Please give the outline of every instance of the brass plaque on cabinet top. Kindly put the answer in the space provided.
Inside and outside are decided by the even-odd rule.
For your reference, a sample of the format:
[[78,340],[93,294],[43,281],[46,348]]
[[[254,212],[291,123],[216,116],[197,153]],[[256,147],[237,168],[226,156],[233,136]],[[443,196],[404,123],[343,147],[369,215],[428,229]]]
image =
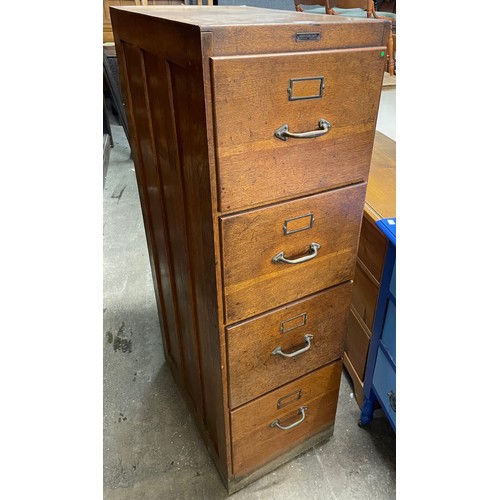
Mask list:
[[295,37],[297,42],[302,41],[319,41],[321,38],[321,33],[319,32],[305,32],[301,33],[296,33],[296,37]]

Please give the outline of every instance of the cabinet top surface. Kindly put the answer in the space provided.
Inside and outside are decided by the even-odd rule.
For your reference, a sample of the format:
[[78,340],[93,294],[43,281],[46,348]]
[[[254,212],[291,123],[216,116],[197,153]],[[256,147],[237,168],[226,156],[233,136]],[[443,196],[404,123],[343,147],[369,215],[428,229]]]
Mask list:
[[269,25],[298,25],[358,24],[368,22],[372,23],[378,20],[363,18],[349,18],[342,16],[308,14],[304,12],[289,11],[243,6],[203,6],[177,5],[175,6],[148,6],[110,7],[113,9],[131,12],[147,16],[190,25],[197,26],[202,30],[208,30],[213,27]]
[[388,137],[377,131],[375,137],[371,164],[366,196],[365,213],[373,222],[386,218],[396,218],[396,143]]

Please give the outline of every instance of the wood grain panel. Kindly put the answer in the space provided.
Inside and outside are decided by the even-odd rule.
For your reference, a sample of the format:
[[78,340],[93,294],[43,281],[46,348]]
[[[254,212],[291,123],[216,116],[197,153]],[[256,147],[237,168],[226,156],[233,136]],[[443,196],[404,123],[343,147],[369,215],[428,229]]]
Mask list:
[[[179,169],[179,158],[175,136],[175,124],[173,118],[173,107],[171,91],[170,66],[168,62],[152,54],[145,52],[144,61],[149,100],[155,103],[154,107],[149,104],[149,110],[154,136],[157,163],[160,177],[162,181],[161,190],[165,217],[164,228],[168,236],[168,245],[169,249],[168,262],[169,268],[173,270],[169,280],[172,286],[172,295],[165,297],[165,303],[169,311],[169,316],[176,318],[175,330],[171,334],[171,344],[178,357],[182,356],[181,373],[185,371],[184,352],[181,356],[182,333],[187,325],[182,323],[186,318],[177,310],[179,298],[179,286],[176,282],[183,273],[182,264],[172,254],[172,249],[186,249],[185,219],[182,209],[182,205],[174,200],[172,194],[173,190],[177,190],[177,196],[183,201]],[[186,284],[183,285],[181,300],[186,300]]]
[[360,379],[363,380],[370,340],[370,335],[367,333],[366,328],[358,318],[356,312],[351,310],[349,314],[345,347],[345,351],[348,355],[350,360]]
[[396,142],[377,131],[375,137],[366,197],[365,214],[374,222],[382,218],[392,218],[396,217]]
[[[150,15],[154,11],[169,11],[177,7],[170,6],[165,8],[157,7],[149,7],[145,9],[141,7],[110,7],[110,14],[113,28],[115,43],[122,41],[132,45],[140,47],[147,52],[159,55],[174,64],[184,66],[201,65],[200,32],[192,27],[170,22]],[[184,12],[191,8],[181,7]],[[169,36],[164,36],[167,29]],[[117,39],[116,33],[120,34]]]
[[[341,355],[357,249],[384,64],[380,51],[386,48],[390,23],[240,7],[148,7],[117,7],[110,10],[131,134],[131,141],[166,356],[187,403],[224,481],[231,492],[332,433],[342,364]],[[281,346],[285,353],[303,345],[305,327],[315,329],[310,357],[283,358],[275,370],[259,353]],[[281,141],[273,136],[276,129],[286,122],[294,133],[315,128],[321,117],[331,122],[334,128],[322,138]],[[280,251],[289,259],[306,256],[313,241],[322,245],[314,259],[296,265],[271,262]],[[269,426],[271,417],[286,425],[296,420],[302,403],[309,405],[304,422],[287,432]],[[318,81],[302,80],[292,86],[295,101],[289,101],[290,78],[324,77],[324,95],[316,100],[301,99],[319,91]],[[307,305],[308,323],[301,325],[302,306]],[[284,333],[275,333],[271,325],[285,323]]]
[[[186,223],[183,217],[175,220],[175,227],[169,227],[170,236],[174,238],[175,251],[170,254],[172,267],[169,275],[167,271],[169,260],[165,235],[167,224],[162,196],[163,189],[158,172],[157,152],[152,133],[150,102],[146,87],[146,70],[142,51],[125,43],[123,47],[126,60],[135,120],[141,168],[144,174],[154,233],[153,237],[158,254],[157,264],[161,278],[160,282],[166,289],[163,293],[163,301],[167,310],[175,309],[178,337],[183,358],[182,363],[183,368],[182,375],[194,407],[201,419],[203,412],[203,404],[197,342],[196,337],[197,331],[194,319],[192,290],[189,264],[187,257],[185,227]],[[174,303],[169,305],[167,299],[173,297]],[[170,311],[167,315],[167,322],[172,320]],[[175,288],[174,292],[167,288],[171,286]],[[175,279],[170,280],[170,275],[174,275]]]
[[351,378],[353,385],[355,398],[358,405],[361,410],[363,402],[363,381],[359,377],[357,372],[354,368],[347,353],[344,353],[344,359],[343,357],[344,365]]
[[[378,48],[334,51],[212,59],[213,96],[217,129],[216,141],[219,183],[220,211],[226,211],[244,208],[283,198],[367,180],[378,109],[383,61]],[[290,78],[324,77],[324,89],[322,98],[289,101]],[[318,138],[279,140],[274,134],[280,126],[287,124],[291,132],[301,133],[318,129],[319,119],[326,119],[333,126],[329,132]]]
[[180,354],[176,333],[178,329],[177,316],[174,305],[174,296],[176,292],[172,288],[172,271],[169,266],[168,243],[168,237],[165,231],[165,208],[161,195],[163,180],[159,172],[156,153],[156,145],[152,136],[152,127],[149,118],[149,99],[143,76],[143,60],[142,53],[134,47],[125,44],[123,48],[125,60],[125,68],[128,74],[131,107],[134,111],[132,118],[135,125],[136,161],[143,189],[142,194],[142,203],[148,207],[142,213],[149,219],[147,224],[150,228],[150,244],[154,251],[156,258],[153,268],[153,273],[158,284],[161,289],[161,300],[164,311],[165,326],[164,333],[171,359],[176,367],[181,367]]
[[135,6],[158,5],[179,5],[185,3],[181,0],[103,0],[103,42],[114,42],[110,14],[110,7],[123,6]]
[[[162,340],[165,357],[169,362],[174,372],[179,375],[178,366],[170,352],[168,338],[170,330],[176,327],[169,323],[169,316],[168,309],[165,304],[164,295],[168,297],[171,293],[171,288],[165,283],[161,283],[160,266],[157,245],[154,238],[154,229],[152,225],[150,202],[148,195],[148,188],[138,142],[138,132],[132,107],[134,103],[132,96],[131,84],[128,78],[128,66],[123,45],[117,42],[116,51],[119,62],[120,79],[122,84],[122,94],[126,103],[131,143],[131,155],[134,160],[137,181],[149,257],[152,270],[152,276],[162,335]],[[169,272],[168,268],[163,267],[163,274]],[[132,60],[131,62],[132,71],[135,67]]]
[[103,42],[113,42],[113,34],[110,13],[110,6],[127,6],[140,5],[141,0],[103,0]]
[[[226,437],[224,431],[224,409],[222,405],[222,383],[217,294],[214,236],[208,153],[207,124],[205,118],[205,103],[203,71],[201,66],[184,67],[176,65],[172,67],[172,92],[175,97],[174,108],[177,138],[182,172],[183,205],[180,209],[185,213],[188,243],[187,252],[193,298],[193,312],[195,316],[197,331],[198,353],[202,370],[202,386],[204,402],[204,423],[207,428],[207,436],[222,463],[226,463]],[[181,201],[178,193],[171,193],[177,204]]]
[[[232,323],[308,295],[338,283],[352,279],[354,270],[366,184],[360,184],[272,206],[221,218],[221,226],[223,242],[223,271],[227,322]],[[286,219],[303,215],[308,213],[314,213],[314,227],[285,236],[283,226]],[[312,241],[321,244],[317,256],[310,261],[295,265],[272,262],[273,257],[283,251],[288,259],[306,255]]]
[[352,305],[356,310],[359,316],[370,331],[372,330],[378,296],[379,287],[373,279],[358,261],[355,269],[353,293],[352,296]]
[[382,275],[387,244],[387,240],[377,227],[370,223],[367,217],[363,217],[358,252],[358,257],[377,281],[379,284],[381,279]]
[[361,231],[358,258],[363,267],[355,278],[356,283],[347,331],[346,348],[344,355],[344,363],[353,381],[355,396],[360,408],[363,401],[363,381],[367,355],[371,333],[370,329],[365,322],[373,324],[374,306],[378,300],[378,293],[387,245],[387,241],[376,227],[375,222],[383,217],[396,217],[396,145],[394,141],[377,131],[375,137],[363,221]]
[[[238,476],[245,475],[311,436],[332,425],[335,417],[342,366],[341,360],[320,369],[231,412],[231,419],[233,442],[233,475]],[[303,422],[293,429],[283,431],[269,425],[278,418],[281,425],[287,426],[298,420],[298,409],[307,405],[306,416]],[[290,403],[278,409],[278,401],[283,398]],[[296,397],[300,390],[300,399]]]
[[[227,328],[227,343],[229,367],[230,406],[233,408],[341,357],[344,347],[345,331],[351,296],[352,283],[347,283],[264,315],[252,320]],[[279,346],[286,353],[293,352],[305,346],[304,338],[307,333],[313,335],[310,350],[291,359],[271,353]]]
[[[342,19],[341,16],[329,16],[321,17],[316,14],[301,13],[299,19],[294,11],[266,9],[265,14],[255,8],[242,6],[234,8],[219,6],[215,10],[209,9],[198,11],[192,9],[188,12],[178,9],[169,13],[172,18],[197,25],[202,31],[207,30],[214,34],[214,54],[236,55],[275,52],[296,52],[314,50],[325,50],[335,48],[345,48],[387,46],[388,36],[391,31],[391,23],[387,21],[370,20],[361,18]],[[318,35],[308,39],[297,40],[296,33],[310,33]],[[150,14],[161,16],[160,12]],[[245,29],[240,29],[243,23]]]

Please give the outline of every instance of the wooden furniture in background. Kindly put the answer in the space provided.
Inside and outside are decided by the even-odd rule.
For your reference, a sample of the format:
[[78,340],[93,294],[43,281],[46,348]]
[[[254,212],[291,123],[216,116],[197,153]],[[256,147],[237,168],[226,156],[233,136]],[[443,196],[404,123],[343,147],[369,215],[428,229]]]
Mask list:
[[396,217],[396,142],[377,131],[375,138],[359,245],[354,282],[352,303],[350,309],[344,359],[346,368],[352,379],[356,400],[361,408],[363,401],[363,386],[367,357],[374,324],[375,313],[379,297],[380,286],[388,244],[387,239],[377,227],[377,222],[382,219]]
[[121,93],[117,61],[115,46],[103,46],[103,65],[104,81],[106,85],[105,96],[109,95],[111,110],[105,105],[105,114],[107,119],[107,113],[112,112],[116,113],[118,120],[118,122],[123,128],[128,141],[129,141],[129,135],[128,126],[122,93]]
[[373,330],[366,365],[363,392],[364,396],[361,414],[358,424],[364,427],[372,421],[376,402],[380,405],[394,430],[396,430],[396,218],[377,220],[377,227],[387,239],[388,247],[385,258],[383,275],[381,281]]
[[396,14],[396,0],[377,0],[379,1],[375,1],[376,7],[376,9],[380,12],[388,12]]
[[148,10],[135,7],[110,9],[137,177],[166,358],[228,490],[235,491],[305,450],[329,438],[333,431],[342,365],[342,358],[362,215],[385,62],[384,52],[390,32],[389,24],[378,20],[371,23],[278,10],[237,7],[208,8],[193,6]]
[[390,21],[392,25],[392,37],[389,37],[387,53],[387,71],[391,76],[395,74],[395,57],[396,21],[395,14],[389,14],[381,15],[375,9],[375,5],[373,0],[294,0],[296,10],[300,12],[304,12],[303,5],[312,6],[317,6],[319,7],[306,10],[306,12],[323,13],[323,8],[325,14],[332,15],[339,15],[349,17],[358,17],[366,13],[366,18],[383,19]]
[[[184,4],[184,0],[103,0],[103,43],[109,43],[113,42],[113,33],[111,24],[110,11],[110,6],[136,6],[159,5],[179,5]],[[202,0],[198,0],[199,4]],[[207,1],[211,2],[214,0],[209,0]]]

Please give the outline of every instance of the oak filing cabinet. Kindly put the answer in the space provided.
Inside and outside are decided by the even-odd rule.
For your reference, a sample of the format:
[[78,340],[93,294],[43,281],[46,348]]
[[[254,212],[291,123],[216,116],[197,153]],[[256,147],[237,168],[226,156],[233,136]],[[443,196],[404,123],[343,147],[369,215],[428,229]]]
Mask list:
[[110,8],[125,101],[166,358],[229,492],[235,491],[332,434],[335,417],[355,263],[390,27],[389,22],[243,7],[130,7]]

